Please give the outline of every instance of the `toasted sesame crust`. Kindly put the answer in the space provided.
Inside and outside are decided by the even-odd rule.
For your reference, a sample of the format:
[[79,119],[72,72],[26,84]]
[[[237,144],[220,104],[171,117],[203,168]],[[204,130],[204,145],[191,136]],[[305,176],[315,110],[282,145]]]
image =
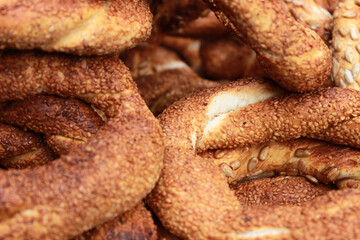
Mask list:
[[104,123],[100,116],[88,105],[83,102],[73,98],[67,99],[55,96],[45,95],[35,95],[20,101],[14,101],[1,108],[0,115],[0,120],[8,123],[14,125],[37,132],[45,134],[47,144],[59,155],[68,153],[69,149],[73,146],[85,143],[91,136],[95,134]]
[[43,142],[41,137],[31,132],[23,131],[23,130],[6,124],[0,123],[0,165],[7,168],[21,168],[34,167],[38,165],[42,165],[47,163],[55,159],[55,155]]
[[93,229],[92,229],[71,240],[113,240],[132,239],[153,240],[157,240],[157,230],[155,225],[151,214],[146,208],[143,202],[140,202],[137,206],[126,212],[119,217]]
[[233,30],[247,44],[255,50],[259,57],[259,61],[265,71],[268,75],[282,86],[293,91],[308,91],[316,89],[322,85],[328,78],[332,67],[330,50],[317,34],[296,21],[291,15],[284,1],[272,0],[268,1],[258,0],[212,0],[214,1],[206,0],[219,19]]
[[77,57],[58,54],[51,54],[28,52],[23,53],[5,52],[0,59],[0,101],[19,100],[39,93],[59,95],[65,97],[77,97],[105,112],[107,121],[102,129],[83,146],[73,148],[70,153],[46,165],[29,170],[16,170],[2,171],[0,179],[0,220],[0,239],[63,239],[72,237],[107,221],[132,208],[152,190],[159,176],[162,166],[163,150],[162,133],[159,125],[139,95],[128,70],[118,58],[113,56],[95,57]]
[[[244,208],[230,190],[223,173],[213,161],[202,158],[196,154],[199,138],[207,124],[208,120],[213,116],[218,117],[226,122],[231,122],[227,117],[221,118],[228,111],[232,111],[236,108],[242,107],[241,109],[252,108],[253,111],[256,105],[262,104],[268,100],[253,104],[252,103],[271,96],[266,93],[275,91],[276,87],[262,80],[248,79],[215,88],[199,91],[175,103],[165,110],[158,118],[162,126],[165,137],[165,145],[164,168],[156,187],[146,199],[149,204],[166,228],[179,237],[189,239],[322,239],[341,238],[350,239],[360,234],[359,206],[360,191],[355,189],[330,192],[301,207],[294,206],[278,207],[261,206],[250,208]],[[303,115],[309,115],[304,110],[308,103],[314,103],[327,120],[321,124],[327,125],[338,123],[337,116],[329,117],[330,113],[339,112],[342,116],[350,118],[354,113],[359,114],[359,93],[348,89],[323,90],[305,95],[293,95],[292,98],[297,99],[296,103],[305,104],[301,111]],[[236,135],[240,132],[238,123],[234,129],[230,123],[218,137],[223,140],[221,146],[230,146],[235,138],[226,138],[223,134]],[[233,97],[232,105],[227,107],[221,99],[225,97]],[[247,134],[250,140],[257,136],[256,132],[248,129]],[[252,115],[252,119],[258,124],[270,122],[265,118],[262,122]],[[235,101],[237,94],[241,94],[246,101]],[[326,110],[329,115],[321,112],[328,107],[332,110]],[[351,107],[343,99],[350,99]],[[320,118],[314,111],[314,119]],[[272,99],[274,105],[280,103]],[[238,102],[249,105],[244,107]],[[221,104],[213,103],[217,99]],[[311,131],[311,126],[304,131]],[[277,113],[285,113],[287,109]],[[335,96],[339,96],[338,101]]]
[[0,159],[8,158],[11,157],[28,152],[28,151],[32,151],[44,145],[43,144],[41,137],[31,132],[28,132],[7,124],[0,123]]
[[232,148],[238,146],[244,146],[250,144],[266,142],[272,140],[279,140],[284,141],[303,136],[307,136],[324,131],[340,123],[351,120],[360,115],[360,94],[357,90],[337,88],[329,88],[301,94],[292,94],[284,96],[275,97],[255,104],[246,106],[235,111],[229,112],[226,116],[227,121],[223,121],[210,130],[199,136],[197,144],[197,150],[224,148]]
[[360,22],[360,1],[347,0],[340,3],[334,13],[334,22],[332,46],[333,54],[333,67],[331,76],[337,86],[360,90],[360,35],[358,26]]
[[263,205],[302,205],[307,202],[312,200],[317,197],[323,195],[329,191],[335,189],[332,187],[316,183],[311,183],[305,177],[300,177],[278,176],[280,177],[256,179],[235,184],[231,186],[231,190],[233,190],[238,200],[244,205],[252,206]]
[[148,0],[141,0],[137,1],[129,0],[98,0],[88,1],[84,0],[76,1],[68,1],[56,0],[52,1],[38,0],[22,0],[14,1],[2,0],[0,3],[1,12],[0,17],[0,48],[35,49],[39,49],[47,51],[57,51],[81,55],[100,55],[118,52],[131,47],[144,40],[150,35],[151,29],[152,14],[150,12]]

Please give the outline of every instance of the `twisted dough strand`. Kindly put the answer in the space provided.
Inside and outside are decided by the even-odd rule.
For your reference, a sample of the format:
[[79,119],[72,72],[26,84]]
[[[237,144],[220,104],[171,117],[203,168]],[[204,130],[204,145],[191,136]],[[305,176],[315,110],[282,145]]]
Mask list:
[[0,179],[1,194],[0,199],[0,239],[62,239],[71,237],[113,218],[135,206],[154,186],[161,170],[163,153],[161,129],[139,95],[127,69],[119,59],[111,56],[74,58],[64,55],[51,55],[30,52],[26,53],[4,53],[0,59],[0,101],[20,99],[39,93],[56,94],[66,97],[78,97],[95,106],[106,113],[108,120],[104,127],[84,146],[75,148],[67,155],[51,163],[33,170],[7,171],[2,173]]

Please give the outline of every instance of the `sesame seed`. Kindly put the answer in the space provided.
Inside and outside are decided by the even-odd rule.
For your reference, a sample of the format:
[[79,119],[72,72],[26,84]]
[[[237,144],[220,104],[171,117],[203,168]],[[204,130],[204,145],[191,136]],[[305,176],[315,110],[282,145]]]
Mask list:
[[296,150],[294,155],[297,157],[302,158],[310,156],[312,153],[313,152],[309,149],[305,148],[300,148]]
[[307,179],[311,182],[317,184],[315,183],[319,183],[319,182],[315,177],[310,175],[307,175],[305,176],[306,178]]
[[345,37],[348,33],[348,29],[343,26],[340,26],[342,27],[338,27],[340,28],[338,29],[341,36]]
[[350,63],[352,63],[353,62],[354,56],[351,49],[349,49],[345,51],[345,59]]
[[238,160],[231,162],[231,164],[230,165],[233,170],[235,170],[239,168],[241,164],[242,163]]
[[351,26],[350,29],[350,35],[353,40],[358,40],[359,38],[358,31],[356,27],[355,26]]
[[248,163],[248,171],[252,171],[257,165],[258,163],[258,158],[254,157],[250,159]]
[[357,13],[354,11],[348,11],[344,13],[343,12],[343,17],[348,18],[353,18],[357,16]]
[[345,79],[348,84],[351,84],[355,82],[355,81],[354,79],[351,71],[347,69],[345,69],[344,74]]
[[225,175],[225,176],[233,178],[234,176],[233,170],[231,168],[228,164],[224,163],[220,164],[220,167],[223,172]]
[[266,160],[267,156],[268,158],[270,147],[268,146],[266,146],[262,148],[258,156],[259,160],[262,161]]

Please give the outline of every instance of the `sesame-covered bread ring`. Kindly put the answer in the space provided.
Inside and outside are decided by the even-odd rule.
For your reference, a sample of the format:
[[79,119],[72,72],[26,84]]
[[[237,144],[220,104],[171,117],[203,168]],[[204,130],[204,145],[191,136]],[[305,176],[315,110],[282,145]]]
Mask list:
[[[318,198],[302,207],[262,207],[244,208],[230,190],[223,173],[213,161],[202,158],[195,153],[206,149],[210,146],[226,147],[235,146],[233,138],[224,138],[225,134],[233,132],[235,137],[243,132],[247,137],[245,143],[252,139],[261,140],[256,129],[243,128],[244,122],[241,116],[232,119],[228,115],[236,109],[243,109],[246,121],[245,125],[270,124],[266,117],[263,121],[258,117],[259,112],[255,111],[257,105],[263,105],[269,100],[264,100],[283,93],[270,83],[257,79],[249,79],[214,88],[199,91],[175,103],[168,108],[158,117],[165,136],[165,145],[164,168],[156,187],[146,200],[167,229],[179,237],[187,239],[268,239],[272,238],[303,239],[328,239],[335,238],[350,239],[360,234],[360,222],[353,220],[359,217],[360,205],[360,192],[356,189],[334,191]],[[278,109],[278,114],[284,115],[297,104],[302,106],[302,110],[294,117],[298,118],[300,114],[307,115],[306,120],[319,123],[320,127],[335,124],[339,121],[339,116],[347,119],[360,114],[360,93],[349,89],[333,88],[310,93],[303,95],[291,95],[286,98],[289,104]],[[217,137],[222,140],[213,144],[215,138],[203,145],[198,143],[204,135],[204,130],[216,128],[216,122],[224,122],[224,129]],[[281,131],[287,134],[272,135],[272,138],[281,139],[287,136],[296,137],[289,128],[283,127]],[[270,121],[278,124],[284,122],[292,123],[293,119],[277,118]],[[227,128],[226,122],[232,121],[238,121],[237,128]],[[308,127],[295,131],[306,132],[317,131],[316,128]],[[281,100],[276,97],[270,105],[281,105]],[[262,114],[274,116],[271,111],[264,108]],[[312,118],[304,109],[314,109]],[[274,132],[280,125],[270,125]],[[264,132],[262,142],[268,135]],[[291,115],[298,112],[294,110],[288,114]],[[245,113],[250,114],[248,119]],[[266,130],[265,125],[261,130]],[[318,121],[320,116],[322,121]]]
[[329,49],[319,36],[314,32],[295,20],[291,15],[284,1],[274,0],[265,1],[261,0],[206,0],[219,18],[224,24],[232,28],[241,39],[247,44],[255,50],[259,57],[259,61],[268,75],[274,80],[287,89],[295,91],[308,91],[316,89],[322,85],[329,77],[331,69],[331,54]]
[[163,148],[162,133],[159,125],[139,95],[128,70],[118,58],[113,56],[95,57],[80,57],[29,52],[25,53],[12,53],[4,52],[0,59],[0,101],[19,99],[41,93],[80,98],[106,113],[107,120],[103,128],[83,146],[73,148],[70,153],[46,165],[28,170],[11,170],[2,172],[0,178],[0,239],[64,239],[73,237],[87,230],[112,219],[135,206],[154,186],[158,178],[162,166]]
[[35,95],[23,100],[11,102],[0,108],[0,120],[4,122],[37,132],[45,135],[46,143],[59,155],[68,153],[69,149],[73,146],[83,144],[101,128],[104,123],[100,116],[87,104],[74,98],[65,99],[57,96],[43,95]]
[[53,0],[49,1],[37,0],[0,0],[0,48],[35,49],[40,49],[46,51],[57,51],[81,55],[102,55],[120,51],[134,46],[138,43],[145,40],[149,36],[151,31],[152,15],[150,11],[148,0],[83,0],[73,1]]
[[346,0],[343,2],[339,3],[337,8],[334,13],[334,22],[332,46],[333,48],[333,67],[331,76],[337,86],[360,90],[360,35],[359,31],[360,15],[360,1]]

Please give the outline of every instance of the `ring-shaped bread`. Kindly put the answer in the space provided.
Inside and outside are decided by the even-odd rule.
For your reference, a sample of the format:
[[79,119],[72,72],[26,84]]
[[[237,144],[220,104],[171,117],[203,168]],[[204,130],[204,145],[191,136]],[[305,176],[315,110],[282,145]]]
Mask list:
[[[360,93],[349,89],[331,88],[305,94],[296,94],[264,100],[281,93],[276,86],[259,79],[250,79],[197,92],[173,104],[158,117],[164,133],[165,145],[164,167],[157,185],[146,200],[167,229],[179,237],[187,239],[323,239],[338,238],[348,239],[355,238],[360,232],[359,210],[360,191],[356,189],[346,189],[330,192],[301,207],[293,206],[261,206],[246,208],[240,204],[229,188],[225,176],[215,163],[196,155],[196,151],[203,151],[210,148],[229,148],[256,142],[265,142],[269,139],[285,140],[318,131],[319,128],[326,128],[343,120],[349,119],[360,114]],[[297,122],[306,121],[308,125],[296,128]],[[219,130],[216,136],[208,133],[213,129]]]
[[133,207],[150,192],[158,179],[162,165],[163,151],[163,142],[160,126],[139,95],[128,70],[116,56],[94,57],[79,57],[31,52],[20,53],[14,52],[3,52],[0,58],[0,101],[19,99],[41,93],[80,98],[105,112],[107,121],[102,129],[84,145],[72,149],[70,153],[46,165],[31,169],[2,171],[0,178],[0,239],[64,239],[72,237],[113,218]]

